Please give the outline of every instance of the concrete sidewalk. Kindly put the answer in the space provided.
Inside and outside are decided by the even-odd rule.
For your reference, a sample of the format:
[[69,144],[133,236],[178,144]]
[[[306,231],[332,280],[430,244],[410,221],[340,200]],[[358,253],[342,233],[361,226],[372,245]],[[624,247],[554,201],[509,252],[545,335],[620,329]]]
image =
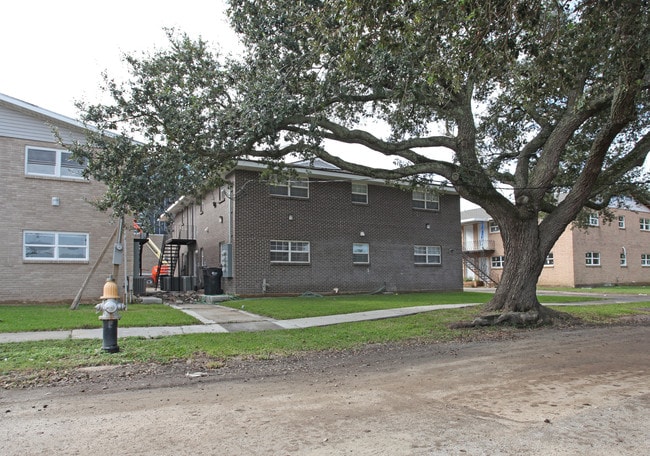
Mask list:
[[[118,327],[118,337],[140,337],[149,338],[188,334],[209,333],[251,332],[269,330],[296,329],[332,325],[341,323],[383,319],[410,315],[438,310],[472,306],[477,304],[434,305],[370,311],[347,314],[285,320],[277,320],[253,314],[248,312],[219,305],[202,303],[193,303],[171,306],[196,318],[203,324],[180,326],[152,327]],[[0,333],[0,343],[52,340],[79,339],[103,339],[103,329],[99,320],[97,329],[77,329],[61,331],[44,331],[13,333]],[[127,310],[122,316],[129,315]]]

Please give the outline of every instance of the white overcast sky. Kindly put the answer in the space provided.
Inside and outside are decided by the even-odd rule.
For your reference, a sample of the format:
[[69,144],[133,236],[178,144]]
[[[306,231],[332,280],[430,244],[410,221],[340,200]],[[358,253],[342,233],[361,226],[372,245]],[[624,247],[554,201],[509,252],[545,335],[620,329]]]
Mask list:
[[20,0],[4,2],[0,11],[0,92],[57,113],[77,119],[79,114],[73,103],[79,100],[100,101],[101,74],[105,71],[118,80],[126,78],[126,70],[121,58],[125,54],[136,54],[166,47],[167,39],[163,29],[171,27],[216,44],[223,50],[236,49],[234,33],[228,26],[225,15],[225,0],[112,0],[105,2],[89,0]]

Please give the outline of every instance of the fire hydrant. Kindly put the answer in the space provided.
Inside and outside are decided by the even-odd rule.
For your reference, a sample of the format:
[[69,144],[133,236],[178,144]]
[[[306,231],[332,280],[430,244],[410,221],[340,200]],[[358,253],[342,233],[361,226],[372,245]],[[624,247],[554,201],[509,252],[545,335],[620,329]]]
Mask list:
[[103,289],[102,302],[95,306],[96,312],[103,312],[99,319],[103,321],[103,342],[102,349],[109,353],[115,353],[119,351],[119,347],[117,343],[117,334],[118,322],[121,317],[117,310],[126,310],[126,305],[119,302],[118,288],[112,276],[109,275]]

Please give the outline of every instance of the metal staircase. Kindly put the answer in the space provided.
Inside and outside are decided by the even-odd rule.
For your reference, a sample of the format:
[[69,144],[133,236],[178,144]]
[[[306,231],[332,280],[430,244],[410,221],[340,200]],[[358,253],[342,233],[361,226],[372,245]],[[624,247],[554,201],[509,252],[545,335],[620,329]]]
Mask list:
[[498,282],[490,276],[488,272],[482,269],[474,260],[471,256],[466,253],[463,253],[462,256],[465,267],[469,269],[482,281],[488,286],[494,287],[498,285]]
[[178,267],[181,247],[185,245],[191,245],[197,242],[193,239],[182,239],[172,238],[170,239],[165,236],[162,242],[162,251],[160,256],[158,265],[160,273],[158,280],[158,288],[164,291],[186,291],[187,285],[181,282],[181,273]]
[[162,266],[164,264],[168,265],[167,274],[163,274],[165,275],[174,276],[177,264],[179,259],[180,245],[170,242],[174,240],[169,240],[163,239],[163,247],[162,254],[159,260],[159,266]]

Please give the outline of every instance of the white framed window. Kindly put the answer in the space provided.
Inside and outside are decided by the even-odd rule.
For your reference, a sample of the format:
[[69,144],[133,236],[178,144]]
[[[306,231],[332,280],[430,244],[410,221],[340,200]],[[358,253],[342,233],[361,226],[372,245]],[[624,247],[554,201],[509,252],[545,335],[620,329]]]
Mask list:
[[625,252],[621,252],[620,254],[620,258],[619,263],[620,263],[620,267],[627,267],[627,256]]
[[494,268],[503,268],[504,266],[505,261],[504,256],[495,256],[491,257],[491,267]]
[[89,261],[89,235],[84,233],[51,232],[39,231],[24,231],[23,236],[23,260],[30,260],[80,261]]
[[490,221],[489,224],[489,232],[492,233],[498,233],[500,232],[500,228],[499,225],[492,221]]
[[441,264],[441,246],[420,246],[416,245],[414,248],[414,264],[427,264],[431,265],[434,264],[436,265]]
[[309,180],[297,179],[299,180],[291,180],[283,182],[274,182],[269,185],[270,193],[272,195],[279,196],[283,196],[295,198],[309,198]]
[[547,266],[554,266],[554,256],[553,252],[550,252],[546,257],[544,265]]
[[647,254],[641,254],[641,266],[644,267],[650,267],[650,254],[646,253]]
[[619,229],[625,229],[625,216],[618,216],[618,225]]
[[641,218],[640,221],[640,230],[643,231],[650,231],[650,218]]
[[353,264],[369,264],[369,244],[365,243],[354,243],[352,248]]
[[588,225],[591,226],[599,226],[599,218],[597,213],[591,213],[589,214]]
[[87,164],[83,163],[79,163],[71,158],[72,153],[68,151],[27,146],[25,154],[25,175],[40,176],[59,177],[73,179],[83,179],[82,174]]
[[352,195],[352,202],[359,204],[368,204],[368,184],[357,183],[353,182],[351,185]]
[[598,252],[587,252],[585,255],[585,265],[588,266],[600,266],[600,253]]
[[414,190],[412,193],[412,207],[418,209],[431,210],[435,211],[439,210],[439,197],[437,193],[418,190]]
[[310,262],[310,242],[306,241],[271,240],[270,245],[270,261],[273,263],[293,263],[306,264]]

